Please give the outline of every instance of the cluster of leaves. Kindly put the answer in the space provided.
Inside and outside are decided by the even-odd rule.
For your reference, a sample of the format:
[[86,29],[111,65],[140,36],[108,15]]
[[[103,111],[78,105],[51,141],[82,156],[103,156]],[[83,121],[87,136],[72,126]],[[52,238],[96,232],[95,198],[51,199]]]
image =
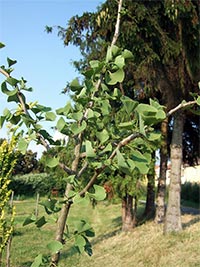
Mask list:
[[13,227],[14,217],[15,212],[13,206],[12,209],[8,209],[9,201],[11,195],[11,191],[8,187],[10,182],[10,178],[15,165],[16,161],[15,153],[13,153],[16,143],[16,139],[12,138],[9,144],[5,139],[3,142],[0,146],[0,256],[7,243],[9,238],[13,231]]

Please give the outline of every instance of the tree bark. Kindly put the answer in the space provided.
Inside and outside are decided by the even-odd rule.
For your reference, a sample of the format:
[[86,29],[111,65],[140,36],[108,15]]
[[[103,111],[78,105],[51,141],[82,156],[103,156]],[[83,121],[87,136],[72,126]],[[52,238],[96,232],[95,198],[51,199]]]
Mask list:
[[154,216],[155,208],[155,173],[153,170],[153,172],[148,174],[147,176],[148,180],[147,189],[146,204],[144,214],[146,218],[152,218],[150,217]]
[[169,190],[168,203],[165,222],[164,229],[164,233],[175,232],[182,230],[181,216],[180,203],[181,181],[181,176],[182,154],[182,137],[184,120],[182,111],[178,111],[175,115],[174,118],[174,122],[172,138],[171,149],[171,164],[170,183]]
[[166,176],[167,170],[168,154],[167,145],[168,125],[168,118],[167,118],[162,122],[161,126],[162,140],[160,152],[160,169],[158,183],[157,196],[156,205],[156,209],[155,222],[158,223],[162,223],[164,222],[165,214],[165,208],[166,188]]
[[125,197],[122,198],[122,231],[131,231],[134,227],[136,223],[135,212],[133,212],[133,196],[132,196],[127,193]]
[[[59,218],[58,218],[56,231],[55,240],[61,242],[59,243],[64,243],[63,237],[66,225],[67,220],[69,213],[72,202],[68,201],[65,204],[64,203],[60,212]],[[57,266],[60,257],[60,253],[58,250],[58,252],[53,255],[52,254],[51,262],[51,266],[53,267]],[[66,188],[65,195],[67,196],[69,191],[70,191],[72,187],[69,183]]]

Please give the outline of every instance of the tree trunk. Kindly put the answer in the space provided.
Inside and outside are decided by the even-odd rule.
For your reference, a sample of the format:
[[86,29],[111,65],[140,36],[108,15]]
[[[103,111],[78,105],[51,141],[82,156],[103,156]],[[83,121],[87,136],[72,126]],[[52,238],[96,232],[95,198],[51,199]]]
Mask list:
[[133,212],[133,196],[126,194],[126,196],[122,198],[122,231],[131,231],[134,227],[136,223],[135,212]]
[[158,223],[162,223],[164,222],[165,214],[165,207],[166,187],[166,181],[167,165],[168,159],[167,142],[168,124],[168,120],[167,118],[162,122],[161,126],[162,140],[160,152],[160,171],[159,175],[158,184],[156,206],[156,211],[155,222]]
[[170,183],[169,190],[168,203],[165,222],[164,229],[164,233],[175,232],[182,230],[181,216],[180,203],[181,181],[181,176],[182,154],[182,137],[184,120],[182,111],[178,111],[175,115],[174,118],[174,122],[172,138],[171,149],[171,164]]
[[[55,240],[56,240],[62,243],[64,242],[63,237],[66,225],[67,220],[69,213],[72,202],[68,201],[67,203],[63,204],[62,208],[60,212],[59,218],[58,218],[56,231]],[[60,256],[60,252],[55,253],[57,254],[52,255],[51,262],[51,266],[53,267],[57,266]],[[67,196],[69,191],[71,190],[72,186],[68,184],[66,187],[65,196]]]
[[144,217],[151,218],[153,215],[154,217],[155,207],[155,173],[153,170],[153,172],[148,174],[147,176],[148,180],[147,189],[146,203],[144,215],[146,216]]

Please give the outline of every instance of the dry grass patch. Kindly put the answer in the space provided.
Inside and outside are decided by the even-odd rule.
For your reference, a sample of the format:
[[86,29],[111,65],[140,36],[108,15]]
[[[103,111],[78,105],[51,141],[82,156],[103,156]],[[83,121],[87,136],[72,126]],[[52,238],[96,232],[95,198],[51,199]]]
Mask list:
[[[191,267],[200,266],[200,218],[199,216],[183,215],[183,221],[187,225],[181,233],[175,234],[163,235],[163,225],[155,225],[154,222],[148,222],[136,228],[130,233],[125,233],[119,232],[115,235],[109,237],[109,234],[103,239],[98,242],[94,242],[94,254],[91,258],[84,255],[80,256],[73,256],[70,260],[70,267],[81,267],[85,266],[90,267],[94,266],[99,267],[143,267]],[[62,264],[61,266],[67,266]]]

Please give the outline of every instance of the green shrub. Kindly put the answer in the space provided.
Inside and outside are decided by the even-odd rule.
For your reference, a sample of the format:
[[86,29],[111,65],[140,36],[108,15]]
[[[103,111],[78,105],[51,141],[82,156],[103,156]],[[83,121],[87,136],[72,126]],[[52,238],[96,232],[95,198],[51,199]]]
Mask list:
[[197,203],[199,203],[200,201],[200,184],[187,182],[188,183],[183,184],[181,187],[181,198],[182,200],[191,201]]
[[36,193],[40,193],[42,195],[46,195],[50,194],[52,188],[56,187],[57,188],[62,191],[62,190],[61,186],[57,187],[57,182],[55,177],[49,174],[44,173],[34,174],[29,174],[17,176],[13,176],[10,184],[10,188],[14,191],[16,196],[22,195],[27,196],[32,196],[36,194]]

